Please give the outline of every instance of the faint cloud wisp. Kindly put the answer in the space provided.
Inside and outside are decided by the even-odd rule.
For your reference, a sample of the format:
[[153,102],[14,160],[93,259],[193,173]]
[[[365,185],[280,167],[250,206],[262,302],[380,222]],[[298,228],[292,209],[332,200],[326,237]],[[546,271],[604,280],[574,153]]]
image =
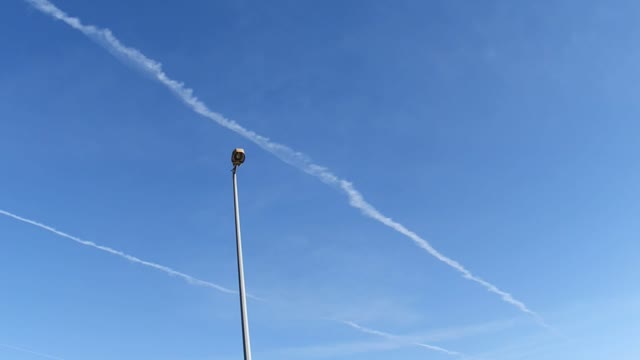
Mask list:
[[0,342],[0,348],[3,348],[18,352],[20,352],[44,358],[55,360],[65,360],[63,358],[44,353],[38,352],[28,349],[11,345],[5,344],[1,344]]
[[411,345],[425,348],[431,350],[447,354],[453,356],[462,356],[461,353],[445,349],[441,347],[436,346],[419,342],[407,341],[399,336],[384,332],[368,328],[351,321],[341,321],[342,323],[355,329],[361,332],[369,334],[378,336],[390,340],[401,343],[406,343],[407,345]]

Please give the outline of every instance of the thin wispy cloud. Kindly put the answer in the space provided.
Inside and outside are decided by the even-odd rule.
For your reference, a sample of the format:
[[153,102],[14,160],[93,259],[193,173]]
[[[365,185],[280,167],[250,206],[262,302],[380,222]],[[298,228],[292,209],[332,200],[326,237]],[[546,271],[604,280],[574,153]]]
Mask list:
[[[270,351],[267,357],[280,358],[347,358],[354,355],[375,352],[391,351],[403,348],[416,346],[415,343],[430,343],[446,341],[460,340],[469,337],[504,331],[516,325],[521,320],[513,319],[496,321],[443,328],[417,333],[397,335],[366,328],[357,323],[352,322],[356,327],[351,325],[346,322],[335,319],[326,319],[340,323],[361,332],[375,335],[375,339],[364,341],[365,340],[301,346],[287,347]],[[491,359],[491,357],[470,356],[466,354],[457,356],[461,359]]]
[[180,278],[184,280],[189,284],[213,289],[225,293],[234,294],[237,292],[227,288],[208,281],[202,280],[187,274],[180,272],[169,267],[141,259],[118,250],[89,241],[80,238],[69,234],[34,220],[28,219],[7,211],[0,209],[0,214],[5,216],[39,228],[68,239],[82,245],[90,247],[127,260],[137,264],[157,270],[174,277]]
[[21,347],[5,344],[0,343],[0,348],[8,349],[12,351],[19,352],[36,356],[42,358],[50,359],[55,360],[66,360],[62,358],[57,356],[56,356],[35,351]]
[[35,8],[48,15],[65,23],[100,44],[116,57],[132,65],[154,78],[172,92],[193,111],[234,132],[263,148],[285,162],[319,179],[323,182],[339,189],[347,196],[351,206],[361,211],[361,213],[385,225],[410,239],[418,246],[437,259],[460,273],[463,277],[480,285],[490,292],[496,294],[504,301],[536,319],[541,325],[548,327],[540,316],[521,301],[517,300],[509,293],[489,282],[475,275],[461,264],[436,250],[430,243],[408,228],[382,213],[366,200],[353,184],[337,176],[325,167],[316,164],[306,155],[287,146],[274,142],[269,139],[243,127],[235,121],[228,119],[222,115],[209,109],[206,104],[195,96],[193,90],[187,87],[182,83],[171,78],[163,71],[160,63],[147,57],[137,49],[126,46],[117,39],[109,29],[83,24],[78,18],[70,16],[47,0],[24,0]]
[[448,355],[455,356],[463,356],[459,352],[448,350],[438,346],[407,340],[400,336],[365,327],[361,325],[351,321],[342,321],[342,323],[355,329],[361,332],[377,336],[403,344],[411,345],[420,347],[434,351],[444,353]]

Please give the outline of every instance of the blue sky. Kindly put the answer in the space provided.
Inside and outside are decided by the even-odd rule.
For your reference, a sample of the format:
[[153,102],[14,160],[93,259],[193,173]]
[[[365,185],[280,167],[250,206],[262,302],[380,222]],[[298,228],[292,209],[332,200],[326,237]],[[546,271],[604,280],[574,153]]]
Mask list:
[[[521,302],[552,329],[428,253],[408,237],[355,208],[339,183],[327,184],[301,170],[311,162],[286,163],[253,142],[194,112],[143,66],[20,0],[4,1],[0,13],[0,163],[2,167],[0,209],[54,227],[69,234],[231,289],[237,288],[229,154],[234,147],[245,147],[249,158],[238,174],[248,292],[265,300],[248,303],[255,359],[453,359],[462,357],[416,345],[432,345],[476,359],[637,359],[640,328],[638,252],[640,183],[638,105],[639,64],[637,12],[640,6],[630,1],[479,2],[465,1],[271,1],[191,1],[186,4],[150,1],[60,0],[54,4],[86,25],[110,29],[120,42],[161,63],[167,77],[185,83],[208,108],[275,142],[302,152],[354,186],[376,210],[428,241],[439,252]],[[0,359],[239,359],[242,351],[237,296],[193,284],[6,216],[0,216]]]

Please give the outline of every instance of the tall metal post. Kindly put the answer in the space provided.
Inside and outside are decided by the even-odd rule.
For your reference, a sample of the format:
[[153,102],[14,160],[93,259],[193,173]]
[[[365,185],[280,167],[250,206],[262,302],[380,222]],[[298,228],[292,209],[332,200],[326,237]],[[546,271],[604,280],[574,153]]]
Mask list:
[[244,360],[251,360],[251,355],[249,329],[248,320],[245,289],[243,263],[241,236],[239,210],[236,173],[239,165],[234,163],[233,172],[233,183],[234,201],[235,223],[237,254],[238,275],[240,302],[242,327]]

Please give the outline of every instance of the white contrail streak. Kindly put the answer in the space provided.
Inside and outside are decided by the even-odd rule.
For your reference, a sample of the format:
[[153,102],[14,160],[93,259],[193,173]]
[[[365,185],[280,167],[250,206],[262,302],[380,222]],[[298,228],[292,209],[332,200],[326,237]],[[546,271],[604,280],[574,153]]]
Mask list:
[[437,346],[416,342],[406,340],[399,336],[384,332],[368,328],[351,321],[341,321],[342,323],[351,327],[361,332],[381,337],[398,342],[425,348],[431,350],[441,352],[449,355],[456,356],[462,356],[463,354],[453,351],[448,350]]
[[500,289],[496,286],[473,274],[458,262],[444,255],[431,246],[427,241],[401,224],[384,215],[364,199],[363,195],[349,182],[339,177],[326,168],[313,163],[309,157],[284,145],[274,142],[269,139],[243,127],[236,122],[226,118],[222,115],[211,110],[193,94],[193,90],[187,87],[182,83],[172,79],[163,71],[160,63],[147,57],[137,49],[125,46],[112,33],[109,29],[99,28],[92,25],[84,25],[78,18],[70,16],[46,0],[24,0],[35,8],[44,13],[67,24],[100,44],[115,56],[135,66],[158,81],[166,87],[195,112],[236,133],[246,138],[285,162],[319,179],[325,183],[337,187],[347,195],[351,206],[358,209],[365,215],[372,218],[411,239],[414,243],[434,257],[462,274],[464,278],[475,282],[501,297],[504,301],[514,306],[523,312],[532,316],[543,326],[547,326],[540,316],[510,294]]
[[54,360],[65,360],[65,359],[51,355],[38,352],[24,348],[10,345],[6,344],[0,344],[0,348],[4,348],[15,351],[33,355]]
[[4,210],[0,209],[0,214],[11,218],[37,227],[73,241],[82,245],[94,248],[102,251],[125,259],[135,263],[161,271],[169,275],[181,278],[190,284],[214,289],[225,293],[234,294],[237,292],[216,284],[196,278],[187,274],[180,272],[166,266],[144,260],[109,247],[103,246],[71,235],[39,222],[25,218]]

